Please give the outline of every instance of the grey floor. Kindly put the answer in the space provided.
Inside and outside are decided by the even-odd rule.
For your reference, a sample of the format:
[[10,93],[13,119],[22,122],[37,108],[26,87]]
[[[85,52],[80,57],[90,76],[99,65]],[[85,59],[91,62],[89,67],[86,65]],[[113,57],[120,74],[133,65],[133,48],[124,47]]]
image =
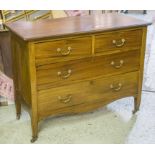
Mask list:
[[[80,143],[84,144],[87,143],[111,143],[115,144],[124,143],[155,143],[155,25],[151,25],[148,29],[147,44],[145,62],[145,69],[143,87],[142,96],[142,100],[139,113],[138,111],[135,115],[132,115],[133,105],[133,98],[125,98],[114,102],[105,107],[93,112],[79,115],[61,117],[49,118],[42,122],[40,124],[39,138],[36,143],[55,143],[59,144],[61,143],[65,144],[67,143],[71,144]],[[18,122],[15,117],[15,109],[13,104],[8,106],[0,107],[0,143],[30,143],[31,133],[30,118],[27,112],[23,110],[21,119]],[[129,16],[134,16],[137,18],[148,20],[152,20],[152,15],[155,15],[155,11],[148,11],[148,15],[134,14],[129,14]]]

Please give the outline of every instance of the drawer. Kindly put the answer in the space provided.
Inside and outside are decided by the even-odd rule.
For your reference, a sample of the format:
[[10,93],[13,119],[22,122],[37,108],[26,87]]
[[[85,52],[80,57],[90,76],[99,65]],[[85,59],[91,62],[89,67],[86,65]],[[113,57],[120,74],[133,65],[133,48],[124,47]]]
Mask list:
[[35,52],[36,58],[36,62],[37,64],[41,64],[45,63],[49,61],[53,62],[59,61],[70,60],[79,58],[84,57],[91,56],[92,44],[92,42],[91,37],[85,37],[83,38],[68,38],[56,41],[48,41],[40,43],[36,43],[35,45],[35,49],[36,53]]
[[89,105],[90,103],[92,107],[99,102],[102,102],[102,104],[106,104],[107,102],[111,102],[117,99],[119,99],[123,97],[131,96],[135,96],[137,94],[137,90],[138,72],[132,72],[130,73],[124,74],[107,78],[99,78],[94,80],[90,80],[78,83],[71,85],[50,89],[39,91],[38,92],[38,111],[40,116],[46,115],[50,115],[55,110],[63,108],[72,107],[76,105],[84,104]]
[[98,76],[106,76],[134,71],[139,69],[139,52],[137,51],[130,51],[125,53],[123,52],[115,54],[112,54],[104,56],[95,56],[97,57],[83,59],[72,61],[57,63],[50,64],[37,67],[37,86],[38,90],[45,89],[53,87],[58,86],[69,84],[71,84],[78,81],[82,81],[86,79],[96,78]]
[[107,33],[99,35],[96,35],[95,40],[95,53],[109,52],[120,51],[125,50],[123,51],[139,49],[141,47],[142,39],[142,31],[141,29],[137,29],[135,30],[124,30]]

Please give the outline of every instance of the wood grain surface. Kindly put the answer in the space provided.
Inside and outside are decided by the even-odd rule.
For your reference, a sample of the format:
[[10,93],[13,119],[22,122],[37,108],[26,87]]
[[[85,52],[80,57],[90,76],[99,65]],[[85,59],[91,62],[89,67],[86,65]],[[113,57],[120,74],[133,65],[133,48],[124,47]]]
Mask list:
[[132,27],[145,26],[151,23],[137,19],[132,17],[128,17],[125,15],[120,14],[116,13],[109,13],[105,14],[101,14],[84,16],[80,17],[80,16],[64,18],[54,19],[56,20],[51,20],[47,19],[33,22],[21,21],[19,21],[11,23],[6,23],[5,26],[11,30],[11,31],[19,36],[24,40],[32,40],[43,39],[51,37],[57,37],[69,35],[84,34],[89,32],[90,33],[94,33],[98,32],[109,31],[118,29],[122,29]]

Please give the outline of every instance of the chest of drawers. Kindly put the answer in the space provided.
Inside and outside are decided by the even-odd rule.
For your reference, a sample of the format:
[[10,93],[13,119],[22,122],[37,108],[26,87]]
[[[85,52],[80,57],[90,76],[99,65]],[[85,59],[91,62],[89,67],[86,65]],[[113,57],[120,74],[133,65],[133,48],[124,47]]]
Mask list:
[[21,112],[21,103],[25,103],[30,108],[30,112],[32,124],[32,142],[36,141],[38,134],[38,122],[47,117],[53,115],[58,115],[71,114],[91,111],[107,104],[115,100],[125,97],[133,96],[135,100],[135,111],[138,110],[140,104],[143,74],[144,57],[147,26],[150,23],[122,15],[114,14],[107,14],[103,15],[98,15],[79,17],[74,17],[51,20],[45,20],[34,22],[17,22],[6,24],[11,33],[13,70],[15,89],[15,98],[17,117],[19,119]]

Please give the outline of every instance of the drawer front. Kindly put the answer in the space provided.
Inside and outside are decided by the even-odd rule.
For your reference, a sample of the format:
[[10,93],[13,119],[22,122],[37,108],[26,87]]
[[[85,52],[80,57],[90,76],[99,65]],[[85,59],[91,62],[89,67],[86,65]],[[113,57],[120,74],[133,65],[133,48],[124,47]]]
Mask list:
[[91,37],[85,37],[83,38],[69,38],[61,40],[56,41],[52,41],[40,43],[36,43],[35,46],[36,56],[36,60],[37,64],[39,64],[46,63],[48,60],[53,62],[54,61],[61,61],[75,59],[81,57],[86,57],[91,55],[92,45]]
[[78,83],[71,85],[44,90],[38,92],[38,111],[40,116],[47,115],[51,115],[54,110],[64,108],[70,107],[81,104],[92,104],[92,107],[95,106],[94,104],[98,102],[102,102],[104,104],[108,102],[112,102],[114,100],[124,97],[130,96],[134,96],[137,94],[137,90],[138,72],[132,72],[130,73],[124,74],[107,78],[100,78],[93,80],[89,80],[84,82]]
[[84,59],[73,61],[64,62],[47,65],[39,66],[37,69],[37,84],[38,90],[45,89],[53,87],[58,86],[69,84],[72,84],[73,82],[82,81],[86,79],[96,78],[98,76],[105,76],[123,73],[138,70],[139,68],[139,52],[137,51],[131,51],[127,53],[123,53],[109,55],[105,56],[98,56],[91,58]]
[[114,32],[106,33],[102,35],[97,35],[95,38],[95,53],[99,53],[111,51],[111,52],[125,50],[132,50],[137,49],[141,47],[142,37],[142,31],[141,29],[137,29],[137,30],[116,31]]

